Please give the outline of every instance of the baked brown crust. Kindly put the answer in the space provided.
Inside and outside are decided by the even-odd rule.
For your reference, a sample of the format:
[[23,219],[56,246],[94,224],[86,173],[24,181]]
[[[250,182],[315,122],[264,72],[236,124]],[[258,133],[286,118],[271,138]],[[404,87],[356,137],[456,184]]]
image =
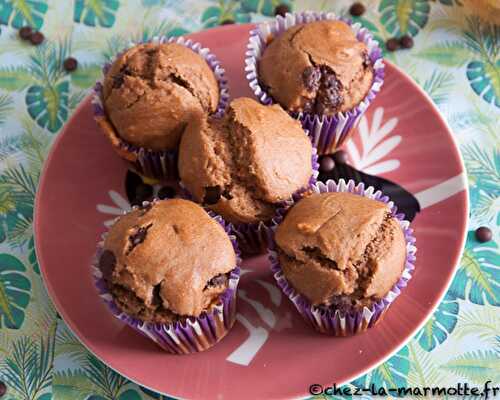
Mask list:
[[296,290],[303,295],[314,305],[329,305],[339,303],[356,307],[370,304],[374,301],[383,298],[401,276],[406,258],[406,244],[403,232],[397,220],[391,216],[388,206],[384,203],[349,193],[325,193],[311,195],[300,200],[293,206],[277,229],[275,238],[279,251],[279,260],[285,277]]

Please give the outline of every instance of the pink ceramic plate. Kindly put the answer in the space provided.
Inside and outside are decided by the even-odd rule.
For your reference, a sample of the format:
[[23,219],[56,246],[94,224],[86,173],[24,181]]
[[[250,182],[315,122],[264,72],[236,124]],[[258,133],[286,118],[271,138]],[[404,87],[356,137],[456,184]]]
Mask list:
[[[445,293],[452,278],[464,243],[468,206],[463,164],[450,130],[426,95],[402,72],[388,63],[384,87],[361,122],[355,139],[347,144],[351,163],[361,170],[381,175],[398,183],[414,194],[423,208],[413,222],[418,246],[416,269],[408,287],[392,306],[381,324],[361,335],[348,338],[332,338],[317,334],[304,324],[289,301],[281,295],[274,282],[265,256],[246,260],[244,275],[240,284],[238,321],[228,336],[211,350],[191,356],[175,356],[162,352],[155,345],[112,317],[96,293],[91,278],[90,263],[105,222],[128,207],[124,190],[125,166],[117,157],[94,122],[89,98],[83,102],[58,137],[47,160],[37,196],[35,226],[37,253],[48,291],[60,314],[85,346],[109,366],[134,381],[151,389],[177,397],[203,399],[231,399],[236,393],[239,399],[300,397],[307,395],[310,384],[317,383],[328,385],[344,383],[368,371],[397,351],[423,324]],[[193,38],[207,46],[220,58],[228,73],[232,96],[251,95],[244,76],[244,54],[250,25],[224,27],[194,34]]]

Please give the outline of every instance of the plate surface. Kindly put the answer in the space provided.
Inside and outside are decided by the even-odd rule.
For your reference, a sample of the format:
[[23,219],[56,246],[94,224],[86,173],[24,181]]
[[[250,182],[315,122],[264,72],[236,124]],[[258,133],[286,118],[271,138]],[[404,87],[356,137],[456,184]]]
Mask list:
[[[451,133],[431,101],[406,75],[388,63],[384,87],[361,122],[354,140],[346,144],[351,163],[361,170],[393,180],[415,195],[422,209],[413,222],[418,247],[416,269],[409,285],[388,311],[382,323],[364,334],[349,338],[332,338],[317,334],[304,324],[288,300],[282,296],[275,285],[265,256],[245,260],[244,274],[239,287],[238,320],[231,332],[220,344],[203,353],[187,356],[175,356],[164,353],[152,343],[113,318],[97,295],[90,274],[90,263],[105,223],[128,207],[124,185],[126,167],[114,153],[93,120],[90,99],[84,101],[59,135],[47,160],[38,191],[35,212],[36,250],[48,291],[61,316],[86,347],[109,366],[130,379],[153,390],[177,397],[201,399],[232,399],[237,392],[239,399],[302,397],[308,395],[308,387],[315,382],[326,385],[345,383],[368,371],[397,351],[422,325],[444,295],[452,278],[463,247],[467,217],[467,196],[463,164]],[[232,97],[251,96],[243,71],[245,49],[250,25],[220,27],[190,36],[209,48],[219,57],[227,71]]]

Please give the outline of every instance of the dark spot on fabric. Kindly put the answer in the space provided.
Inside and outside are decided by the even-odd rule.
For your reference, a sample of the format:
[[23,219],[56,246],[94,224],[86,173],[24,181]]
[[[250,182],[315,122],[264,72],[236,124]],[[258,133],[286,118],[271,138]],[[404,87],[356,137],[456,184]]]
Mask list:
[[283,17],[285,17],[287,12],[288,14],[290,11],[290,7],[286,4],[280,4],[275,8],[274,13],[276,16],[279,15]]

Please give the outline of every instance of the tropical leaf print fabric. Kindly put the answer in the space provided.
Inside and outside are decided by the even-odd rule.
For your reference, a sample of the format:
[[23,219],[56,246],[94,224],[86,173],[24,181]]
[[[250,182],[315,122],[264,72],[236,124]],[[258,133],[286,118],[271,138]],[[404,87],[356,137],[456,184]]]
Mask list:
[[[256,22],[271,18],[277,5],[285,4],[292,10],[334,11],[345,16],[352,2],[345,0],[241,0],[0,0],[0,380],[8,385],[7,400],[131,400],[168,398],[130,382],[100,362],[83,347],[57,315],[44,289],[34,249],[33,226],[33,205],[41,169],[52,142],[99,76],[101,65],[133,40],[143,40],[160,35],[180,35],[229,23]],[[457,381],[481,385],[486,378],[500,382],[500,251],[498,246],[500,219],[500,27],[474,15],[457,0],[365,0],[367,13],[353,19],[372,31],[376,39],[383,42],[392,37],[407,34],[414,38],[415,48],[392,53],[385,51],[385,56],[410,75],[428,94],[448,121],[461,148],[468,173],[470,192],[470,224],[465,250],[450,289],[433,315],[409,343],[383,364],[349,384],[352,388],[374,385],[378,387],[454,385]],[[357,167],[371,173],[384,173],[399,167],[399,161],[390,157],[391,150],[402,144],[396,129],[397,120],[384,117],[384,110],[374,110],[372,120],[363,119],[359,127],[365,148],[349,142],[348,149]],[[36,48],[21,41],[16,30],[26,25],[41,30],[48,40]],[[495,241],[478,243],[473,231],[482,224],[491,227]],[[67,56],[77,57],[80,67],[69,75],[61,66]],[[115,196],[113,208],[103,206],[102,212],[126,209],[129,204]]]

